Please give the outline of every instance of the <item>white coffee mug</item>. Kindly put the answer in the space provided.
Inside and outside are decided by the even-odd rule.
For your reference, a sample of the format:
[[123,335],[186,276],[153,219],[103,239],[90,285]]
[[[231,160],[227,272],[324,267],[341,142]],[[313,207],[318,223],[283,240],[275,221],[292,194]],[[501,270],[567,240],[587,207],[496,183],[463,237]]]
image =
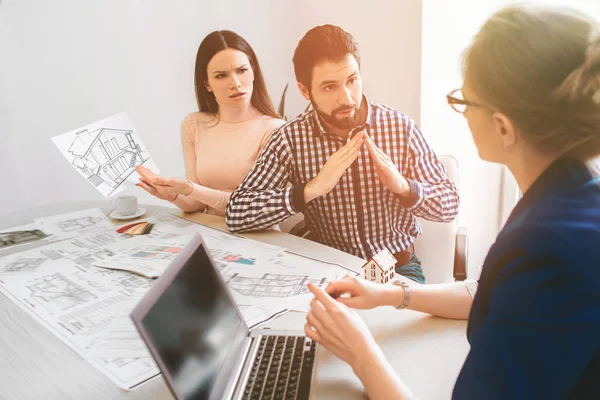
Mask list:
[[116,205],[116,209],[117,213],[123,216],[132,215],[136,213],[138,207],[137,204],[137,200],[136,196],[128,195],[126,196],[121,196],[116,198],[111,201],[111,205]]

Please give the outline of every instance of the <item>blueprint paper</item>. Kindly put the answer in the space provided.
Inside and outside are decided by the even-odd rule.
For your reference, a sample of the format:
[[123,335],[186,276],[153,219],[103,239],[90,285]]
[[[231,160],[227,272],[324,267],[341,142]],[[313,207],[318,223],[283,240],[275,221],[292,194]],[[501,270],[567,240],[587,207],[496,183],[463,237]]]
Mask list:
[[157,174],[159,171],[136,129],[126,113],[121,113],[83,127],[52,138],[54,143],[72,167],[104,196],[109,197],[116,195],[133,186],[139,182],[139,175],[135,170],[135,165],[142,164]]
[[[40,219],[38,223],[45,228],[51,227],[63,240],[30,250],[0,258],[0,291],[121,388],[128,390],[160,373],[152,358],[144,351],[145,345],[131,324],[123,318],[152,285],[152,280],[130,272],[92,267],[93,264],[109,264],[112,258],[129,254],[144,245],[184,245],[193,233],[201,234],[237,302],[248,327],[255,327],[291,309],[306,311],[312,297],[305,285],[308,280],[323,286],[330,280],[344,275],[349,271],[339,265],[305,257],[279,248],[239,237],[168,214],[163,214],[146,219],[157,225],[151,234],[138,237],[118,234],[110,222],[110,230],[103,225],[106,218],[99,210],[92,209]],[[158,262],[167,266],[171,261],[166,259]],[[76,219],[80,225],[75,229],[71,229]]]
[[17,275],[26,275],[33,272],[45,263],[56,261],[68,261],[83,271],[90,267],[92,263],[97,262],[113,256],[116,253],[97,243],[114,243],[121,242],[121,246],[126,246],[122,243],[128,238],[114,235],[112,231],[108,231],[77,238],[68,239],[60,242],[53,243],[25,252],[16,253],[0,259],[0,277],[2,274]]
[[226,263],[230,264],[254,266],[269,265],[270,261],[285,251],[283,248],[244,238],[229,237],[216,243],[207,244],[214,259]]
[[129,311],[115,318],[101,337],[91,345],[90,349],[86,354],[86,358],[90,359],[105,358],[152,358],[151,354],[130,317]]
[[[152,357],[151,354],[128,313],[115,318],[109,326],[104,334],[94,343],[86,354],[86,359],[109,358],[147,358]],[[264,306],[238,305],[239,308],[245,321],[249,328],[253,328],[289,311],[277,306]]]
[[109,229],[114,229],[114,225],[104,214],[100,209],[88,209],[85,210],[35,219],[36,223],[40,224],[45,232],[54,235],[54,239],[65,239],[83,235],[105,231]]
[[142,236],[130,239],[125,244],[121,242],[110,245],[105,248],[115,255],[113,255],[102,260],[91,264],[96,267],[129,271],[150,278],[156,278],[162,275],[166,269],[193,236],[187,235],[185,236],[176,236],[165,239],[148,239]]
[[112,359],[103,358],[99,359],[92,359],[86,360],[92,365],[104,374],[122,389],[127,390],[132,390],[137,386],[159,375],[160,371],[153,358],[116,358]]
[[219,269],[231,290],[233,296],[239,304],[265,305],[277,305],[291,310],[302,311],[308,311],[313,296],[306,285],[310,282],[320,287],[325,288],[329,282],[339,279],[350,273],[356,275],[353,271],[338,265],[296,254],[286,251],[275,256],[268,262],[255,267],[229,264]]
[[[63,214],[42,218],[37,218],[36,222],[29,224],[0,231],[0,233],[9,231],[38,229],[49,235],[47,238],[34,242],[25,243],[0,250],[0,258],[17,252],[31,249],[31,245],[36,248],[48,244],[75,237],[79,239],[72,242],[74,246],[80,247],[80,250],[90,249],[91,250],[127,238],[127,236],[120,235],[114,231],[114,227],[111,221],[98,209],[89,209],[71,213]],[[18,249],[22,247],[25,249]]]
[[150,234],[144,236],[154,238],[165,238],[186,235],[192,235],[196,233],[202,234],[204,240],[209,248],[224,240],[235,238],[241,238],[231,233],[197,223],[186,219],[181,218],[173,214],[165,213],[146,218],[146,221],[155,224]]
[[283,248],[239,236],[230,232],[224,231],[181,218],[173,214],[161,214],[145,219],[155,225],[151,234],[145,236],[155,238],[166,238],[198,233],[201,235],[217,264],[222,263],[223,267],[239,264],[229,259],[225,260],[228,253],[240,253],[249,248],[260,249],[262,254],[257,256],[259,261],[254,264],[254,269],[269,270],[273,269],[293,273],[317,273],[327,271],[335,271],[334,274],[349,274],[358,276],[359,272],[339,264],[318,259],[309,255],[287,250]]
[[[148,290],[152,281],[141,277],[120,271],[102,270],[81,266],[66,258],[53,260],[45,256],[41,248],[22,253],[17,256],[42,261],[19,274],[0,273],[0,290],[22,309],[35,319],[81,356],[85,358],[91,346],[105,331],[115,317],[129,310],[132,298],[137,298]],[[103,358],[88,361],[96,368],[121,388],[128,389],[158,374],[159,370],[151,358]],[[0,268],[5,262],[4,258],[0,262]]]
[[[175,257],[178,248],[182,247],[191,239],[192,234],[200,233],[216,264],[221,268],[232,266],[246,265],[250,267],[263,266],[267,268],[272,265],[271,261],[285,252],[283,248],[244,238],[180,218],[172,214],[160,214],[146,219],[146,220],[154,224],[151,234],[136,238],[129,242],[131,245],[141,243],[137,249],[129,248],[114,258],[114,262],[100,263],[94,265],[100,267],[127,270],[150,277],[157,277],[161,275]],[[173,254],[159,254],[161,248],[168,250]],[[114,253],[119,253],[119,251],[109,247]],[[169,250],[168,245],[174,247]]]
[[25,231],[35,230],[39,230],[50,236],[33,241],[30,241],[12,245],[5,247],[0,246],[0,258],[13,253],[17,252],[19,247],[27,245],[34,243],[38,244],[47,243],[57,240],[57,238],[50,233],[43,230],[41,224],[37,223],[32,223],[24,225],[7,229],[0,230],[0,245],[2,242],[2,235],[10,232]]
[[160,216],[152,222],[156,223],[163,237],[178,233],[201,233],[215,263],[231,289],[232,293],[238,304],[257,306],[276,306],[287,309],[301,311],[308,311],[310,301],[313,297],[306,285],[309,281],[324,288],[331,280],[339,279],[348,274],[358,275],[357,273],[340,265],[293,253],[279,247],[236,236],[186,220],[178,221],[177,217],[169,214]]
[[125,248],[121,242],[106,247],[113,255],[91,265],[96,267],[123,270],[133,272],[149,278],[156,278],[162,275],[166,269],[192,237],[194,233],[200,233],[214,261],[220,269],[230,266],[246,266],[251,269],[260,268],[268,269],[278,265],[270,262],[285,252],[283,248],[248,239],[236,237],[198,224],[177,221],[177,217],[171,218],[161,215],[147,219],[156,225],[151,235],[146,235],[131,239],[127,242]]
[[255,328],[279,316],[290,311],[279,306],[251,305],[238,305],[242,315],[248,327],[251,329]]
[[229,287],[234,298],[239,304],[246,304],[266,306],[279,306],[287,309],[306,312],[310,310],[310,302],[314,297],[306,285],[310,282],[324,289],[329,282],[341,278],[340,274],[331,276],[285,274],[268,272],[250,271],[237,268],[227,268],[222,274]]
[[232,234],[184,219],[172,214],[165,213],[152,216],[144,220],[154,225],[151,233],[143,236],[150,239],[164,239],[175,238],[188,235],[192,235],[196,233],[202,234],[204,240],[209,248],[216,244],[224,240],[237,237]]
[[49,235],[34,224],[29,224],[23,226],[5,230],[0,230],[0,249],[4,249],[34,242],[41,242],[49,240]]
[[[208,229],[212,231],[217,231],[217,230],[197,224],[192,221],[179,217],[173,214],[167,213],[162,213],[164,214],[159,214],[146,219],[149,222],[153,223],[156,226],[152,229],[159,229],[165,232],[169,232],[180,233],[184,232],[187,228],[194,227],[203,227]],[[149,235],[153,236],[153,232]]]

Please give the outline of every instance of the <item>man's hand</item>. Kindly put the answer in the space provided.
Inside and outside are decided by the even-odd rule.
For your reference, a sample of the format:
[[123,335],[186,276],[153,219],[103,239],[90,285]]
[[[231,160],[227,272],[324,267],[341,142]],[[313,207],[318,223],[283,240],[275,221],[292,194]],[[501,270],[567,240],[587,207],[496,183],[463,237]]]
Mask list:
[[410,192],[410,185],[406,178],[400,173],[390,157],[377,147],[370,137],[366,136],[366,143],[370,156],[374,163],[376,171],[382,184],[394,193],[402,195],[408,195]]
[[347,144],[331,155],[317,176],[306,185],[304,192],[305,204],[318,197],[323,196],[330,192],[337,184],[340,178],[356,159],[364,142],[365,133],[361,131],[351,140]]

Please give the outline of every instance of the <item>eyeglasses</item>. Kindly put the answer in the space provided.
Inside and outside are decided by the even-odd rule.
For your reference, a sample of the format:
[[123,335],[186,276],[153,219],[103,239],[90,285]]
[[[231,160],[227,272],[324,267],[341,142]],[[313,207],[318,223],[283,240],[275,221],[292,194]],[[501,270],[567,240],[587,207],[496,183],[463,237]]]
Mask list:
[[486,108],[491,111],[493,111],[491,108],[485,105],[470,101],[464,99],[461,89],[456,89],[446,95],[448,104],[457,112],[462,114],[466,111],[466,107],[482,107]]

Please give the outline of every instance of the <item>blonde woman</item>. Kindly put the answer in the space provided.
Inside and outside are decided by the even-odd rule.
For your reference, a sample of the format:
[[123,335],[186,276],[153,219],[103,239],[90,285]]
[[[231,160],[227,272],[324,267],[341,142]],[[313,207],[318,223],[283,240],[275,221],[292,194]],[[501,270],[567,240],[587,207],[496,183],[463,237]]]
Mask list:
[[363,321],[349,307],[366,309],[384,305],[400,306],[451,318],[470,318],[467,333],[471,348],[454,388],[453,399],[600,399],[600,181],[597,157],[600,153],[600,37],[597,23],[570,11],[521,6],[501,10],[486,21],[464,56],[464,86],[448,95],[449,104],[466,117],[481,159],[505,164],[515,177],[523,195],[491,249],[483,266],[476,293],[472,284],[410,285],[381,285],[350,278],[332,283],[325,290],[311,286],[314,296],[305,328],[306,334],[352,366],[371,399],[400,399],[413,397],[410,391],[393,371]]
[[182,143],[185,165],[186,179],[157,176],[147,168],[138,165],[137,170],[141,177],[138,186],[161,199],[170,201],[186,212],[204,212],[223,216],[231,194],[242,181],[252,167],[260,151],[274,130],[284,124],[275,111],[268,95],[264,79],[256,55],[246,40],[233,32],[225,30],[212,32],[200,44],[197,54],[195,72],[195,88],[199,111],[188,116],[182,123]]

